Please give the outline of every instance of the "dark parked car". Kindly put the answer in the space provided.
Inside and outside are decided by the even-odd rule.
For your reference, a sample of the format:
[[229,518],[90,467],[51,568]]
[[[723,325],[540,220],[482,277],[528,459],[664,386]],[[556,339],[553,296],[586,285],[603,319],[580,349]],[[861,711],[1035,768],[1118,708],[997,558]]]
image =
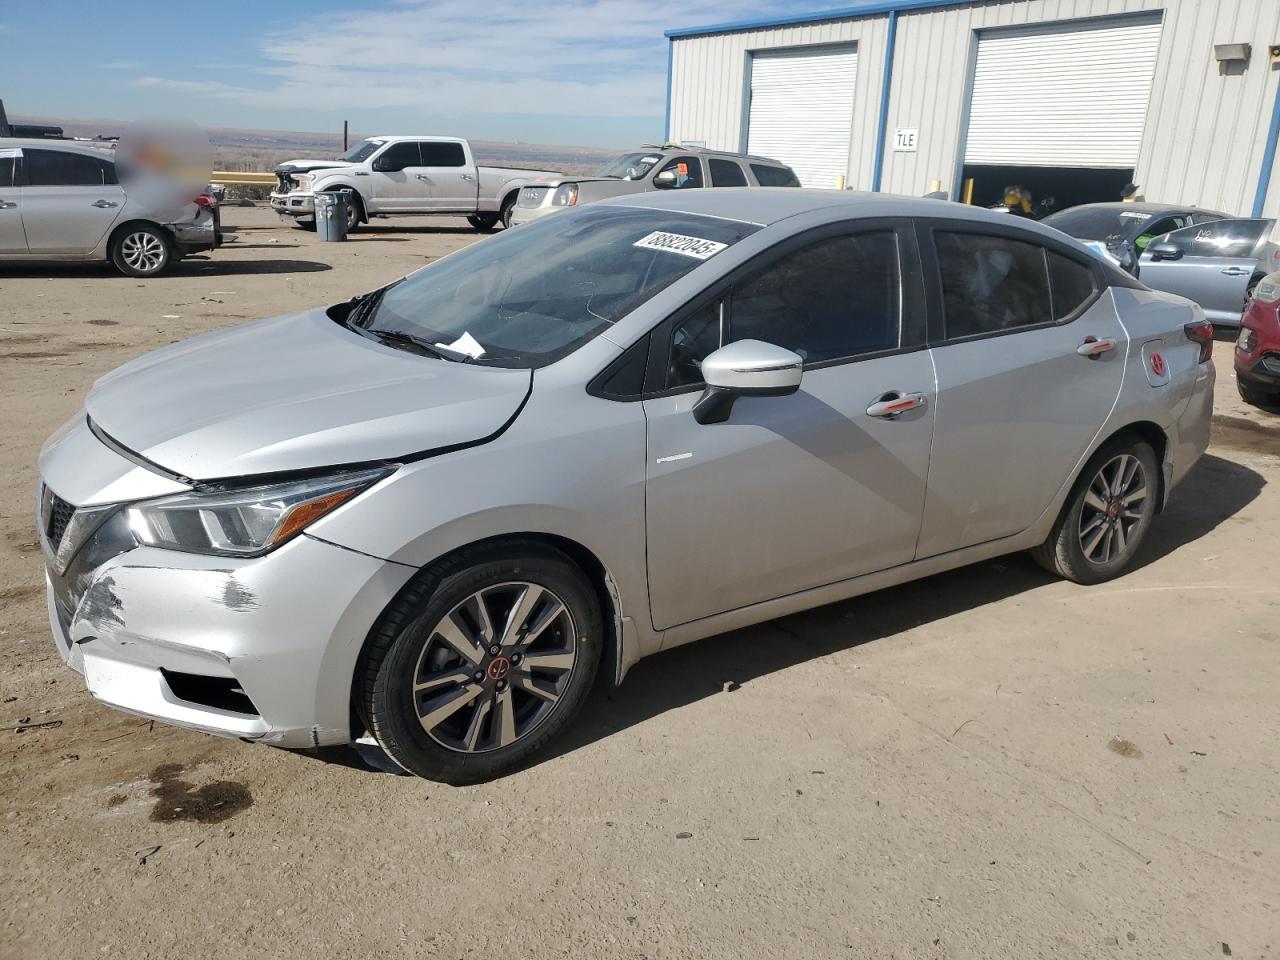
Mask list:
[[1132,274],[1138,274],[1138,260],[1151,241],[1163,235],[1182,228],[1227,218],[1225,213],[1167,204],[1114,202],[1080,205],[1046,216],[1042,222],[1080,240]]
[[1244,401],[1255,406],[1280,407],[1280,271],[1267,276],[1258,283],[1243,316],[1235,351],[1235,369],[1239,393]]

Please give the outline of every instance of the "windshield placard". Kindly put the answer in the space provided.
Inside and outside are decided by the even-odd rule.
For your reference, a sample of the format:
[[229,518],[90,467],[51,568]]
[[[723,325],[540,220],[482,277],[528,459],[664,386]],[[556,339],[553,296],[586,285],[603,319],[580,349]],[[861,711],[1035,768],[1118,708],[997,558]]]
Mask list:
[[655,231],[632,244],[639,248],[644,248],[679,254],[701,260],[705,260],[726,248],[728,244],[695,237],[659,231]]

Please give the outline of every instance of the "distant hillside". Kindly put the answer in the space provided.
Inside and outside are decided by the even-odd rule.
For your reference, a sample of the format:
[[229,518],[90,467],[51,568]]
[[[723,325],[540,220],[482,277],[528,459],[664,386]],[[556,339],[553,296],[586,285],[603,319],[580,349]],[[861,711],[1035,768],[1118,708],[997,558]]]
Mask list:
[[[342,151],[341,134],[225,128],[208,128],[208,132],[214,151],[214,168],[222,170],[262,171],[271,169],[285,160],[302,157],[325,159],[336,157]],[[471,139],[471,143],[479,162],[510,166],[531,166],[556,170],[572,175],[582,175],[592,172],[622,151],[588,147],[477,140]],[[96,119],[74,119],[24,116],[11,118],[16,122],[61,125],[67,135],[80,137],[117,136],[128,126],[127,121]],[[350,138],[352,144],[370,134],[353,134]]]

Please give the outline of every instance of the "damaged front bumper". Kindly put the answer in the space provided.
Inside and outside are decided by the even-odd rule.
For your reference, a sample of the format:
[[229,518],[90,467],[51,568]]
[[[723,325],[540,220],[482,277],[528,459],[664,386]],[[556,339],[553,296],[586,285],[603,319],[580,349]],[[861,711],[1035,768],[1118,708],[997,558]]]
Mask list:
[[[82,674],[93,697],[123,711],[206,732],[290,747],[311,747],[351,741],[350,687],[362,645],[378,615],[415,572],[413,568],[368,556],[303,534],[266,555],[248,558],[205,556],[133,544],[121,511],[111,512],[60,561],[50,530],[68,530],[67,512],[73,505],[104,502],[86,491],[84,473],[98,467],[104,495],[138,485],[135,466],[101,444],[81,421],[42,454],[41,541],[45,549],[49,617],[58,651],[66,664]],[[69,501],[51,494],[66,488]]]
[[294,192],[287,193],[271,192],[270,197],[270,205],[277,213],[294,217],[307,217],[314,216],[315,209],[314,200],[314,194]]

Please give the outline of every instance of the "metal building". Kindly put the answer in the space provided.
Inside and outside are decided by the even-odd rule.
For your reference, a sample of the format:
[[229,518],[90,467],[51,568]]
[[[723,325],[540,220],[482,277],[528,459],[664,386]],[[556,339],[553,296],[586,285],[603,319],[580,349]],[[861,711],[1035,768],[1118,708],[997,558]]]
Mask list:
[[1133,181],[1148,200],[1193,204],[1238,215],[1280,215],[1280,177],[1274,162],[1280,126],[1280,0],[864,0],[842,10],[669,30],[667,139],[772,156],[792,164],[805,186],[838,186],[921,195],[938,182],[952,198],[993,204],[1005,185],[1020,184],[1037,196],[1056,195],[1058,207],[1094,200],[1119,200],[1121,187]]

